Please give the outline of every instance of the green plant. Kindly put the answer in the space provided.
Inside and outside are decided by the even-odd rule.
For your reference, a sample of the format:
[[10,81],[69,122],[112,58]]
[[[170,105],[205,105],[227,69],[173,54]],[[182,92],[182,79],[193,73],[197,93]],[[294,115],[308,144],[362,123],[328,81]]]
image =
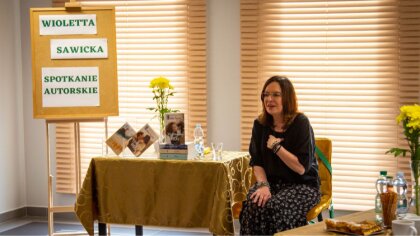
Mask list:
[[398,123],[401,123],[404,130],[405,140],[406,138],[409,148],[409,149],[400,148],[396,147],[390,149],[385,153],[392,153],[395,157],[400,156],[406,156],[407,152],[411,154],[411,168],[415,182],[413,191],[414,191],[416,198],[415,204],[416,208],[416,214],[419,215],[420,214],[419,193],[419,180],[420,150],[419,146],[420,124],[420,107],[417,103],[413,105],[405,105],[400,108],[400,113],[396,118]]
[[404,130],[404,134],[409,146],[409,150],[401,148],[393,148],[389,149],[386,153],[393,153],[395,157],[400,156],[406,156],[407,152],[411,153],[411,160],[420,160],[419,138],[420,132],[420,107],[417,103],[413,105],[405,105],[400,108],[400,113],[397,117],[397,122],[402,124]]
[[168,108],[168,99],[170,96],[174,96],[174,87],[170,84],[170,80],[164,77],[158,77],[151,80],[149,87],[152,88],[153,95],[153,99],[156,103],[156,107],[148,108],[147,109],[155,112],[158,117],[160,126],[160,132],[162,132],[164,128],[164,114],[166,113],[173,112],[177,112],[178,110]]

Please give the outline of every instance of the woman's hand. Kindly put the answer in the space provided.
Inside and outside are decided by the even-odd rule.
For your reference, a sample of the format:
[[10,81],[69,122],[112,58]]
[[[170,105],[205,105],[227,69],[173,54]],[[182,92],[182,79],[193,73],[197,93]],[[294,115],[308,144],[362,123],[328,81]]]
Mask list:
[[283,138],[277,138],[272,135],[269,135],[269,137],[267,141],[267,148],[272,149],[275,143],[282,142],[283,140]]
[[268,186],[263,186],[259,188],[249,197],[253,200],[253,203],[256,203],[258,206],[263,207],[264,207],[267,201],[271,198],[271,194],[270,190]]

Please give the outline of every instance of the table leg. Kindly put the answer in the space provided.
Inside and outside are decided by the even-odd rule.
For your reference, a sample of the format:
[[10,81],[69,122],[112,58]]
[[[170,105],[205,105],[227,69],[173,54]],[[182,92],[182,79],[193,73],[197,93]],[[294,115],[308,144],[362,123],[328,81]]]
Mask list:
[[136,235],[143,235],[143,226],[139,225],[135,225],[135,231]]
[[107,234],[107,228],[105,223],[102,223],[98,222],[98,227],[99,235],[104,236],[108,235]]

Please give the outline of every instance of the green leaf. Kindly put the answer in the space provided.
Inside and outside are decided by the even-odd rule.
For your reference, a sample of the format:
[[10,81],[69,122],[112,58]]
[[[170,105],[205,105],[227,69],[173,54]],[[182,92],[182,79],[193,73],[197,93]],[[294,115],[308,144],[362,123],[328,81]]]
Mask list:
[[401,156],[406,156],[406,153],[410,151],[406,149],[396,148],[392,148],[390,149],[386,152],[384,153],[386,154],[390,153],[394,154],[394,157]]

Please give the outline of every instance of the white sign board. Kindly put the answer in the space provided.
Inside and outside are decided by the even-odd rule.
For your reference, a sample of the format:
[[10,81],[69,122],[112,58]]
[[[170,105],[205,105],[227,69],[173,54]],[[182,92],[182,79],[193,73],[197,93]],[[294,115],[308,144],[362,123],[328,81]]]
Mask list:
[[42,70],[42,101],[43,107],[75,107],[96,106],[100,106],[99,93],[99,71],[98,67],[44,67]]
[[96,14],[80,14],[78,15],[39,15],[39,23],[40,35],[86,35],[97,34]]
[[106,38],[92,39],[88,39],[51,39],[51,59],[75,59],[98,58],[108,58],[107,40]]

